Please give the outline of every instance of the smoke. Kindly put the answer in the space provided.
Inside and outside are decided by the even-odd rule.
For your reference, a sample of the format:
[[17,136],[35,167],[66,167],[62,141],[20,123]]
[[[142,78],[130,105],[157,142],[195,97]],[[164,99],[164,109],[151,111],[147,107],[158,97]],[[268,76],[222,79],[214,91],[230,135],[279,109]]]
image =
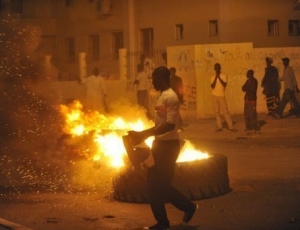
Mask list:
[[[70,139],[64,139],[63,127],[65,120],[59,110],[60,103],[58,94],[55,88],[51,88],[52,81],[57,79],[57,70],[51,63],[51,59],[45,54],[39,52],[43,50],[40,46],[42,33],[39,27],[22,23],[9,15],[1,19],[0,24],[0,113],[0,162],[0,197],[5,195],[9,189],[9,195],[22,193],[23,189],[44,190],[55,192],[61,190],[73,192],[75,183],[81,189],[87,188],[109,189],[110,180],[115,171],[111,169],[97,170],[104,165],[97,165],[82,158],[69,154],[70,150],[63,142]],[[125,99],[121,99],[111,105],[111,115],[113,119],[121,114],[123,119],[129,121],[138,119],[147,120],[145,111],[130,103]],[[70,145],[77,151],[81,150],[75,145]],[[58,145],[62,139],[62,146]]]
[[0,176],[0,186],[10,186],[27,184],[48,183],[56,181],[62,181],[66,177],[65,171],[53,154],[48,154],[55,144],[56,138],[61,132],[63,121],[58,109],[57,97],[54,91],[41,91],[41,83],[46,84],[52,81],[45,73],[42,55],[37,52],[41,38],[41,31],[39,27],[23,24],[8,14],[0,20],[0,48],[1,52],[0,61],[0,124],[1,128],[0,133],[0,165],[1,169]]

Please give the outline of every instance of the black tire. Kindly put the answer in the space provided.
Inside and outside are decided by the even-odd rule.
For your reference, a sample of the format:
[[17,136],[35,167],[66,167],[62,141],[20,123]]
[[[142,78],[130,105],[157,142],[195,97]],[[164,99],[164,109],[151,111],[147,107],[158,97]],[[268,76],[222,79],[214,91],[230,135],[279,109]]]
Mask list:
[[[219,196],[230,192],[228,172],[228,164],[226,155],[216,154],[211,156],[207,159],[190,162],[177,163],[172,184],[190,200],[200,200]],[[131,169],[128,168],[113,179],[113,196],[116,200],[133,203],[148,203],[148,196],[146,186],[146,177],[145,172]]]

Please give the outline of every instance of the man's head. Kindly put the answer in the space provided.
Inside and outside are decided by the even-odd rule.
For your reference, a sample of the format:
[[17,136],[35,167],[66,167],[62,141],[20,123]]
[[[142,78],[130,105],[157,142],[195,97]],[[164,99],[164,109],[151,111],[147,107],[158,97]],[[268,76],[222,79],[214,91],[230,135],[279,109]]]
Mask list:
[[176,68],[174,67],[172,67],[169,69],[170,73],[171,76],[175,76],[176,72]]
[[219,73],[220,73],[221,67],[222,66],[218,63],[217,62],[214,66],[214,70]]
[[266,59],[266,64],[267,66],[271,66],[271,65],[273,62],[272,58],[268,57],[266,57],[265,61]]
[[155,69],[152,74],[152,83],[154,87],[154,89],[158,91],[162,91],[169,88],[170,86],[169,82],[170,80],[170,72],[168,68],[163,66],[160,66]]
[[247,78],[250,78],[254,76],[254,71],[251,69],[247,71],[247,76],[246,74]]
[[282,61],[284,65],[284,66],[288,66],[290,61],[290,59],[286,57],[284,57],[283,59],[282,57]]

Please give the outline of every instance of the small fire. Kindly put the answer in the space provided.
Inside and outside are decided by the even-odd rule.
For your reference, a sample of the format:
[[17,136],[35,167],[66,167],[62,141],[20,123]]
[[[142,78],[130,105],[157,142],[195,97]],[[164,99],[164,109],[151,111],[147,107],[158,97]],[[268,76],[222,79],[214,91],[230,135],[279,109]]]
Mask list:
[[[71,136],[71,138],[78,138],[87,135],[91,135],[93,142],[96,147],[87,147],[84,154],[87,158],[96,162],[105,162],[113,167],[118,168],[125,165],[124,158],[127,154],[123,143],[122,136],[126,134],[130,130],[141,131],[154,125],[148,121],[143,121],[140,119],[136,119],[136,121],[130,121],[126,120],[121,117],[117,117],[111,116],[107,117],[95,111],[89,112],[84,112],[82,104],[78,101],[74,101],[73,103],[67,106],[62,104],[59,109],[65,118],[65,126],[63,131]],[[203,153],[195,149],[193,145],[188,141],[186,141],[183,147],[177,162],[191,161],[204,159],[209,157],[208,153]],[[154,138],[150,137],[145,142],[150,148],[154,139]]]

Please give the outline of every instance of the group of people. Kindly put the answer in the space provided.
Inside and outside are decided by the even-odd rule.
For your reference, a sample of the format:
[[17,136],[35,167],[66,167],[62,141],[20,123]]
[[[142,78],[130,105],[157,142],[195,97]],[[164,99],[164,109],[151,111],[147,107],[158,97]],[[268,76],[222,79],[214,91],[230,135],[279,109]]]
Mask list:
[[[149,137],[154,135],[154,140],[151,149],[151,154],[155,163],[147,168],[147,182],[149,201],[153,215],[156,221],[154,225],[143,229],[150,229],[165,230],[170,228],[170,224],[165,207],[165,201],[167,201],[183,212],[182,224],[185,225],[192,219],[198,207],[198,204],[192,202],[188,199],[174,187],[172,186],[171,181],[174,174],[176,161],[180,151],[180,144],[178,130],[180,126],[180,106],[183,99],[180,91],[173,90],[171,84],[182,86],[182,80],[178,78],[171,79],[176,75],[176,69],[173,67],[169,69],[164,66],[154,69],[152,76],[152,83],[155,90],[161,93],[155,105],[155,111],[154,126],[148,129],[139,132],[135,131],[129,131],[128,134],[131,140],[133,146],[138,145]],[[285,106],[290,100],[292,103],[296,112],[300,112],[298,102],[295,96],[297,85],[293,69],[289,65],[289,58],[283,58],[282,60],[284,67],[282,78],[278,76],[278,72],[276,68],[272,66],[272,58],[266,58],[266,66],[265,75],[262,81],[263,92],[266,96],[266,103],[268,111],[272,115],[281,117]],[[225,97],[225,89],[227,85],[227,75],[221,71],[221,65],[217,62],[214,66],[215,73],[211,78],[212,98],[216,116],[217,132],[222,131],[223,126],[221,121],[220,112],[222,111],[230,131],[237,131],[233,126],[232,120],[229,114]],[[250,68],[246,74],[247,79],[241,88],[244,93],[244,117],[246,130],[259,130],[256,107],[258,82],[254,75],[254,71]],[[284,81],[284,92],[281,101],[279,95],[280,85],[280,81]],[[143,67],[138,67],[141,72]],[[142,161],[140,165],[144,165]]]
[[284,83],[284,91],[281,99],[279,102],[278,107],[273,113],[273,115],[277,118],[282,118],[284,110],[288,102],[292,103],[291,104],[291,107],[294,114],[299,117],[300,113],[300,106],[298,101],[296,97],[296,93],[300,93],[299,92],[295,75],[293,68],[289,65],[290,61],[290,59],[286,57],[282,59],[282,60],[284,67],[283,73],[282,77],[279,78],[279,81],[283,81]]
[[[215,74],[211,78],[212,98],[213,106],[215,111],[216,119],[216,125],[217,127],[216,132],[222,131],[223,127],[220,113],[222,112],[223,114],[229,130],[234,132],[238,131],[233,127],[233,123],[229,113],[225,96],[225,89],[227,85],[227,75],[221,71],[221,66],[218,62],[214,66]],[[254,70],[248,70],[246,75],[247,79],[245,83],[244,83],[242,87],[242,91],[245,92],[244,99],[244,111],[245,131],[253,130],[257,131],[260,129],[257,122],[256,102],[257,100],[257,90],[258,82],[254,75]]]
[[[293,68],[289,65],[290,59],[286,57],[281,59],[284,67],[282,77],[279,77],[278,71],[276,67],[272,66],[273,60],[267,56],[265,72],[261,85],[263,89],[263,94],[265,95],[268,114],[273,116],[279,119],[282,118],[284,110],[289,101],[291,104],[291,111],[298,116],[300,116],[300,108],[299,103],[296,97],[296,93],[299,93],[296,79]],[[227,84],[227,78],[226,74],[222,73],[220,64],[216,63],[214,67],[215,71],[215,75],[211,79],[211,84],[213,100],[213,104],[216,115],[217,132],[222,131],[222,124],[220,115],[220,111],[222,111],[230,131],[237,131],[233,126],[232,121],[228,111],[227,105],[224,92]],[[246,74],[247,79],[243,85],[242,90],[244,93],[244,113],[245,131],[259,131],[260,129],[257,119],[257,112],[256,108],[257,102],[257,94],[258,82],[254,75],[254,71],[250,68]],[[281,81],[284,81],[284,91],[281,99],[280,98]]]
[[[137,104],[143,108],[145,109],[148,119],[153,120],[148,104],[149,104],[149,91],[150,87],[149,84],[149,80],[151,77],[152,72],[154,68],[154,65],[151,59],[147,58],[142,54],[140,59],[140,63],[137,66],[137,74],[136,78],[134,82],[137,86],[137,95],[136,93],[137,99]],[[182,78],[176,75],[176,69],[175,67],[171,67],[170,69],[169,67],[170,77],[170,87],[174,90],[178,97],[181,106],[184,102],[183,94],[184,96],[183,87],[183,83]],[[179,115],[179,131],[182,131],[184,126],[180,113]]]

